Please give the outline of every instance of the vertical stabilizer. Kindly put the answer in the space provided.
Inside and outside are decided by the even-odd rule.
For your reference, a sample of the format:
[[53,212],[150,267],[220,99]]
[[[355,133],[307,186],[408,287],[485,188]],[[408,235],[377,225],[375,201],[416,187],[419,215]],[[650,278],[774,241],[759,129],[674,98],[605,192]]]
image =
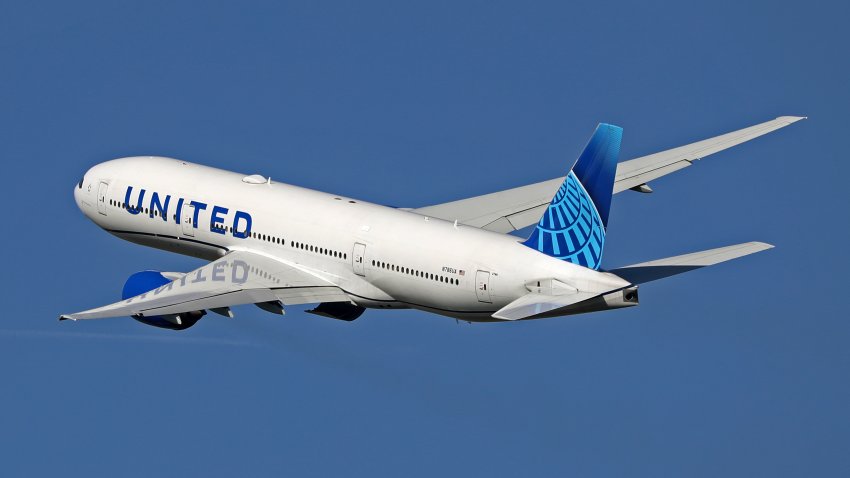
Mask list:
[[623,130],[617,126],[603,123],[598,125],[584,150],[570,171],[534,230],[524,244],[548,255],[593,269],[600,268],[604,242]]

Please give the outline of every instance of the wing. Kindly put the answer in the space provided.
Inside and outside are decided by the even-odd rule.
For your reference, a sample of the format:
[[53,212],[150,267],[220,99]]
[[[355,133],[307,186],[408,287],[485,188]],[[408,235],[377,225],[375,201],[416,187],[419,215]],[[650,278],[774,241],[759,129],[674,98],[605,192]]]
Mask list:
[[783,116],[760,124],[680,147],[623,162],[618,165],[614,189],[615,193],[645,184],[649,181],[666,175],[691,165],[693,161],[706,157],[789,125],[806,117]]
[[152,316],[222,308],[235,305],[277,302],[286,305],[321,302],[350,302],[350,298],[336,285],[298,265],[255,253],[234,250],[219,259],[146,293],[102,307],[76,313],[62,315],[59,320],[97,319],[101,318],[131,316]]
[[[562,177],[475,197],[415,209],[411,211],[428,216],[453,221],[497,232],[505,233],[535,224],[541,216],[557,189],[565,181]],[[627,189],[638,188],[646,192],[651,191],[646,184],[650,181],[687,167],[697,160],[784,127],[805,118],[801,117],[784,116],[760,124],[687,145],[618,163],[613,192],[617,193]]]
[[537,222],[550,202],[554,194],[565,180],[561,177],[554,179],[470,198],[411,210],[423,215],[452,221],[456,220],[460,223],[497,232],[505,233],[526,227]]

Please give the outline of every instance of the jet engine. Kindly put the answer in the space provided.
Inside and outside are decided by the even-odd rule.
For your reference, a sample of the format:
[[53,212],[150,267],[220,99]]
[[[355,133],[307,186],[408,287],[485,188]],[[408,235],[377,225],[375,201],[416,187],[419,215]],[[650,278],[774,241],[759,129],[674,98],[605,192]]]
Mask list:
[[[165,273],[158,271],[148,270],[132,274],[125,283],[122,292],[122,299],[127,299],[148,292],[179,278],[183,274],[171,273]],[[132,318],[147,325],[174,330],[184,330],[192,326],[207,313],[203,310],[184,313],[155,316],[133,316]]]

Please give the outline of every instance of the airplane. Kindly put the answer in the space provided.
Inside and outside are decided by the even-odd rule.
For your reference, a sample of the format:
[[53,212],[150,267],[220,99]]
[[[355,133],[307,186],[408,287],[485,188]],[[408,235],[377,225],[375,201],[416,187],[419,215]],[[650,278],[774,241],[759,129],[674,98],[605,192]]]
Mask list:
[[[60,316],[61,321],[129,316],[144,324],[174,330],[188,329],[209,312],[233,318],[232,306],[253,304],[266,311],[283,315],[287,306],[318,304],[306,312],[343,321],[355,321],[367,309],[417,309],[469,322],[510,322],[638,306],[638,286],[649,282],[773,248],[764,242],[749,242],[611,269],[601,267],[612,196],[623,191],[652,192],[649,182],[692,165],[695,161],[797,122],[805,117],[784,116],[753,126],[680,147],[618,163],[623,129],[601,122],[566,176],[479,196],[418,208],[395,208],[273,181],[269,176],[241,174],[166,157],[127,157],[99,163],[88,170],[73,190],[76,204],[86,217],[111,234],[134,243],[208,260],[206,265],[187,273],[146,270],[130,275],[123,287],[121,300],[110,305]],[[537,224],[526,239],[509,233]]]

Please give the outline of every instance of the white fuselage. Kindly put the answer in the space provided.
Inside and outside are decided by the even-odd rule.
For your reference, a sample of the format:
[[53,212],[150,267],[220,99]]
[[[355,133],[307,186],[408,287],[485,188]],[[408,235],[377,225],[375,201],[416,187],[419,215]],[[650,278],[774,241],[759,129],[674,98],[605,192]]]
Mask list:
[[210,260],[218,258],[231,250],[250,250],[294,262],[316,271],[344,290],[358,306],[373,308],[414,308],[471,321],[493,320],[490,314],[530,291],[527,285],[539,280],[555,279],[582,290],[609,290],[629,284],[618,277],[556,259],[522,245],[518,237],[487,231],[380,205],[258,178],[246,183],[244,175],[169,158],[155,157],[130,157],[105,162],[91,168],[74,190],[78,207],[99,226],[117,236],[136,243]]

